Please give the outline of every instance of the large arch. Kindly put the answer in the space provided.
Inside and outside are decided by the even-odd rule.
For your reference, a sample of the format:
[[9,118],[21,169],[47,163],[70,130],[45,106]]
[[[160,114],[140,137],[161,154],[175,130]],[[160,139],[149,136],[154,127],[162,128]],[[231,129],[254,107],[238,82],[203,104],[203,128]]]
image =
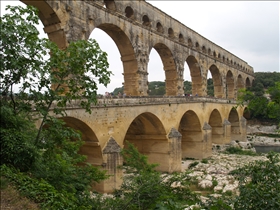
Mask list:
[[123,64],[124,86],[124,93],[127,95],[133,95],[131,96],[139,95],[139,90],[138,75],[138,63],[135,54],[134,49],[129,38],[128,37],[122,29],[115,25],[107,23],[104,23],[97,26],[96,27],[102,30],[106,33],[112,38],[116,45],[119,51],[121,56],[121,60]]
[[234,80],[233,73],[229,70],[226,75],[226,98],[230,99],[234,99],[235,98],[234,85]]
[[81,147],[79,151],[79,153],[87,156],[87,158],[86,162],[87,162],[95,166],[101,166],[103,162],[102,150],[99,144],[98,138],[97,137],[90,127],[84,122],[76,118],[67,116],[65,117],[60,118],[65,122],[65,126],[72,128],[81,132],[81,137],[84,142],[85,142]]
[[176,70],[176,66],[173,55],[171,51],[166,45],[161,43],[158,43],[154,45],[154,48],[158,53],[161,59],[165,73],[165,87],[166,95],[169,96],[173,95],[177,95],[178,89],[177,87],[178,75]]
[[234,108],[232,108],[230,112],[228,118],[229,123],[230,121],[231,127],[231,140],[240,140],[241,132],[240,127],[240,123],[238,113],[236,109]]
[[209,69],[210,72],[212,76],[214,89],[214,97],[219,98],[223,98],[224,94],[224,92],[223,87],[221,74],[219,70],[216,65],[211,65]]
[[147,155],[149,162],[158,164],[160,165],[156,168],[160,171],[168,171],[169,154],[169,147],[165,129],[164,128],[162,123],[157,116],[149,112],[145,112],[137,116],[131,123],[126,133],[124,140],[124,147],[126,148],[127,145],[126,142],[127,141],[133,144],[138,150],[142,154]]
[[202,132],[201,127],[202,127],[198,117],[194,111],[189,110],[181,118],[178,131],[181,133],[182,137],[181,147],[182,149],[182,158],[200,158],[203,152],[202,149]]
[[186,61],[189,67],[191,76],[192,88],[192,94],[195,95],[202,96],[204,95],[202,87],[203,86],[202,75],[201,69],[199,64],[197,60],[194,56],[188,56],[188,59],[187,57]]
[[[23,0],[19,0],[22,2],[26,4],[27,5],[31,5],[37,8],[39,12],[39,17],[44,26],[44,31],[47,33],[50,40],[51,41],[57,44],[60,49],[64,49],[67,47],[67,43],[66,36],[64,30],[62,26],[62,21],[63,17],[60,18],[57,14],[53,9],[55,7],[51,5],[46,1],[37,1]],[[54,3],[56,2],[50,2],[52,3],[50,4]]]
[[211,113],[209,119],[209,123],[208,123],[212,128],[212,142],[218,144],[223,144],[224,142],[224,131],[222,118],[220,112],[216,109],[214,109]]

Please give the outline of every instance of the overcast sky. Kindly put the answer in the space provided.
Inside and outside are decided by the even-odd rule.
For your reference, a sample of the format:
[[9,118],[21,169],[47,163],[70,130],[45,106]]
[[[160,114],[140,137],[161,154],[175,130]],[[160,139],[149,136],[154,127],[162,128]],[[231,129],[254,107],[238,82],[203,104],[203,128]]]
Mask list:
[[[279,72],[279,53],[280,49],[279,42],[280,37],[279,32],[279,13],[280,5],[278,1],[173,1],[168,1],[146,0],[148,2],[213,42],[244,60],[253,67],[255,72]],[[103,85],[99,85],[99,93],[112,92],[114,88],[122,86],[123,78],[123,69],[118,50],[115,44],[109,36],[99,29],[95,29],[90,37],[96,39],[102,50],[107,52],[110,66],[110,69],[114,74],[111,79],[112,81],[106,89]],[[165,81],[163,67],[160,58],[156,51],[152,50],[148,67],[148,81]],[[3,6],[8,2],[11,4],[19,4],[19,1],[5,1],[1,0],[1,14],[3,14]],[[190,80],[190,74],[186,63],[185,65],[184,80]],[[154,71],[149,71],[150,68]],[[41,32],[43,27],[41,26]]]

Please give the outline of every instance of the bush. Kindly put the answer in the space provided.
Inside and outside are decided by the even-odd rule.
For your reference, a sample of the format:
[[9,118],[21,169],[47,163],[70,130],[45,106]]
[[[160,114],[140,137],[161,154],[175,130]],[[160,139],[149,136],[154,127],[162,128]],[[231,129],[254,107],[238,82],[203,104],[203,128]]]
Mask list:
[[280,209],[280,172],[280,161],[279,154],[271,152],[267,156],[269,160],[267,161],[256,161],[245,166],[230,173],[233,175],[239,180],[239,187],[240,195],[236,199],[234,203],[234,208],[237,210],[250,209],[254,210],[259,209]]

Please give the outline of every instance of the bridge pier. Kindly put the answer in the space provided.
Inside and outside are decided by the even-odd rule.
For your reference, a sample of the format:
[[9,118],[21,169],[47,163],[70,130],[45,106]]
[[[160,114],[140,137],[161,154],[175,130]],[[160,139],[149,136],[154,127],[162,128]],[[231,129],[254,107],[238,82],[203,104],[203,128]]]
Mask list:
[[103,170],[107,170],[107,175],[111,176],[110,177],[100,183],[94,184],[93,188],[99,192],[106,193],[110,193],[114,191],[115,189],[119,189],[122,183],[122,178],[123,174],[122,169],[118,166],[122,166],[123,162],[122,155],[121,157],[120,151],[121,153],[121,148],[113,138],[111,137],[108,142],[106,146],[103,150],[103,164],[102,162]]

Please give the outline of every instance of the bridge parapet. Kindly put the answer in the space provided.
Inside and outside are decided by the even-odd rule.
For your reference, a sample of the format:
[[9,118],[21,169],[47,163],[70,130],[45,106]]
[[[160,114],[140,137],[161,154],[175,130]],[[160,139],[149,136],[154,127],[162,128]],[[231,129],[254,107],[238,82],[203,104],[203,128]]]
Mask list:
[[[236,105],[237,101],[236,100],[232,100],[219,98],[205,97],[191,96],[192,97],[184,96],[167,96],[169,97],[161,96],[163,97],[158,96],[156,97],[138,97],[106,98],[100,98],[98,99],[96,104],[91,107],[116,107],[131,106],[156,105],[169,104],[167,105],[176,104],[197,103],[199,102],[206,103],[229,104]],[[80,107],[80,101],[73,101],[67,105],[67,109],[76,109]],[[56,103],[54,103],[52,107],[52,108],[56,107]]]

